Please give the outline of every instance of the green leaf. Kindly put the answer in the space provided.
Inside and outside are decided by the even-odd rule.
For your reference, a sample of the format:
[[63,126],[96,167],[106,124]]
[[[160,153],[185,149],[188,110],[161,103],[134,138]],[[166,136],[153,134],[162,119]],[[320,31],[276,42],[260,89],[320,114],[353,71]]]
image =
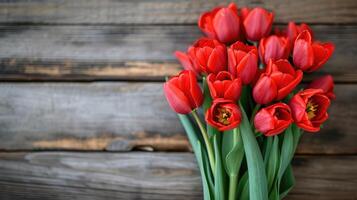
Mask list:
[[196,133],[201,133],[196,128],[190,119],[189,115],[178,114],[180,121],[184,128],[189,140],[195,154],[198,152],[197,147],[198,149],[197,141],[203,142],[203,139],[198,136],[201,135]]
[[267,140],[271,141],[273,140],[269,155],[267,158],[266,162],[265,160],[266,165],[266,169],[268,185],[268,189],[270,192],[277,193],[277,191],[273,191],[273,187],[277,188],[275,182],[279,167],[279,137],[277,136],[271,136],[273,137],[268,137]]
[[235,176],[237,177],[244,155],[244,148],[241,139],[240,140],[239,129],[237,128],[231,131],[227,131],[223,133],[222,150],[222,157],[224,158],[223,162],[226,172],[229,176]]
[[191,121],[188,115],[177,114],[185,130],[189,140],[192,146],[200,171],[203,187],[205,200],[207,200],[214,199],[210,197],[212,192],[213,186],[212,173],[210,169],[208,161],[208,157],[205,149],[201,147],[201,142],[199,138],[196,133],[200,133],[198,131]]
[[289,126],[285,132],[283,136],[283,141],[282,145],[281,150],[280,164],[278,174],[278,179],[281,180],[283,174],[290,163],[294,153],[294,139],[291,126]]
[[[211,192],[207,177],[207,173],[204,167],[205,166],[204,164],[202,152],[201,145],[200,141],[197,141],[197,149],[199,152],[197,156],[196,157],[199,164],[198,166],[199,166],[202,178],[201,178],[202,180],[204,196],[204,200],[209,200],[214,199],[211,196]],[[207,163],[206,164],[207,166]]]
[[[206,77],[203,77],[202,81],[203,89],[204,102],[203,103],[203,110],[205,114],[207,110],[211,105],[212,103],[212,100],[209,89],[207,84]],[[209,137],[211,137],[217,132],[216,129],[208,124],[207,125],[207,132]]]
[[269,200],[280,200],[279,197],[279,195],[278,190],[276,186],[278,184],[274,184],[274,188],[273,186],[271,193],[269,195]]
[[249,120],[243,108],[240,103],[240,105],[242,112],[242,121],[240,127],[241,136],[244,146],[245,154],[247,162],[248,167],[249,185],[249,192],[250,200],[267,200],[268,198],[267,180],[265,170],[264,164],[260,149],[257,142],[250,125]]
[[225,186],[226,186],[225,182],[225,175],[222,162],[221,154],[220,149],[221,151],[221,135],[222,134],[218,133],[213,136],[214,146],[215,155],[216,161],[215,180],[215,200],[225,200],[226,189]]
[[295,183],[295,177],[294,177],[292,168],[291,164],[290,164],[284,174],[281,181],[280,188],[280,199],[283,199],[291,190],[294,187]]
[[246,171],[243,175],[238,184],[237,189],[238,199],[241,200],[249,200],[249,185],[248,176],[248,172]]

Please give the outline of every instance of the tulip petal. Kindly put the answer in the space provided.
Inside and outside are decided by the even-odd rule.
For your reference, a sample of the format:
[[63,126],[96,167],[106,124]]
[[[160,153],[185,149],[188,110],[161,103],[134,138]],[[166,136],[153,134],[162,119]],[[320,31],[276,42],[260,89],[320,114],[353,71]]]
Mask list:
[[230,43],[238,40],[239,39],[240,27],[239,28],[240,22],[239,17],[237,12],[232,11],[232,9],[227,8],[223,8],[218,11],[213,19],[213,26],[215,30],[217,38],[220,42],[225,43]]
[[174,111],[181,114],[187,114],[191,112],[192,110],[188,102],[189,101],[182,91],[177,87],[174,85],[167,82],[167,83],[164,84],[164,90],[165,96],[169,104]]
[[287,83],[287,85],[285,87],[281,88],[278,90],[278,94],[276,99],[279,100],[280,100],[286,97],[289,93],[295,89],[298,84],[302,81],[303,76],[303,72],[301,70],[297,70],[294,79]]
[[306,72],[312,72],[317,70],[321,68],[323,64],[325,64],[327,61],[331,56],[334,50],[334,47],[332,43],[328,43],[324,44],[315,43],[312,45],[314,56],[314,62],[313,67],[312,67]]
[[191,61],[191,60],[187,54],[183,52],[179,51],[175,51],[175,57],[179,60],[181,64],[184,68],[184,69],[193,71],[196,75],[199,75],[200,72],[196,69]]
[[277,94],[277,87],[275,83],[270,77],[266,76],[262,76],[257,82],[253,89],[253,96],[255,101],[259,104],[267,104],[274,100],[276,98]]

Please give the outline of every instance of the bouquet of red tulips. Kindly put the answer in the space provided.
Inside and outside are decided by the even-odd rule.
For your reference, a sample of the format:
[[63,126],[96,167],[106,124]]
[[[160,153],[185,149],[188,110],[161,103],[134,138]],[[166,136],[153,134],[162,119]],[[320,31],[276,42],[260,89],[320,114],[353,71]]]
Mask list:
[[218,7],[201,15],[198,22],[199,28],[205,33],[206,37],[199,39],[190,46],[186,52],[174,52],[185,69],[179,74],[169,79],[164,85],[164,92],[170,106],[177,113],[186,132],[197,160],[202,179],[204,200],[246,200],[275,200],[284,198],[292,188],[295,182],[291,165],[291,161],[303,131],[317,132],[328,117],[327,111],[334,96],[332,76],[327,75],[317,79],[304,88],[299,85],[305,73],[310,73],[320,69],[333,53],[334,44],[319,42],[314,39],[313,32],[307,24],[297,25],[291,21],[286,28],[272,30],[274,14],[262,8],[245,8],[239,9],[233,3],[226,7]]

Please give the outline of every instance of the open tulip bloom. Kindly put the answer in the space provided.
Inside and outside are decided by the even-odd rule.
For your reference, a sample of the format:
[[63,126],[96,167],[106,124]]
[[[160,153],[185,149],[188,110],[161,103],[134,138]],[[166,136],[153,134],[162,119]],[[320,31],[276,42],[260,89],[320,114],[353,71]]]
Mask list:
[[310,132],[317,132],[328,118],[328,109],[335,96],[333,91],[334,85],[332,76],[326,75],[315,80],[304,89],[300,84],[305,73],[310,73],[321,68],[332,55],[334,48],[333,43],[315,41],[310,27],[305,24],[297,25],[291,21],[284,30],[275,29],[272,35],[272,25],[274,14],[262,8],[239,8],[233,3],[226,7],[218,7],[201,15],[198,23],[199,27],[206,36],[193,43],[186,52],[178,51],[174,53],[185,69],[179,74],[168,79],[163,88],[167,100],[171,108],[176,112],[187,134],[196,158],[201,175],[205,200],[246,200],[274,200],[283,199],[293,187],[295,181],[291,165],[291,161],[303,131]]

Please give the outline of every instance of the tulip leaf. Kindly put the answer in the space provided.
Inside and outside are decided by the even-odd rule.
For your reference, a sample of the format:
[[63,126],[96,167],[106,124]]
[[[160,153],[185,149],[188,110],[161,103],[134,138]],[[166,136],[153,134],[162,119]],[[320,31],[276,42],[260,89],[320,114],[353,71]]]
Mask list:
[[189,140],[192,146],[198,165],[202,179],[203,188],[204,194],[204,199],[207,200],[211,200],[211,192],[213,192],[213,188],[212,173],[209,166],[208,157],[205,149],[201,147],[201,142],[197,134],[198,131],[191,121],[188,115],[177,114],[187,134]]
[[[203,105],[203,110],[205,114],[207,110],[208,110],[212,103],[212,100],[209,89],[206,79],[206,77],[204,77],[202,78],[203,94],[204,98]],[[209,137],[212,137],[216,132],[215,128],[207,124],[207,132]]]
[[[203,157],[202,152],[203,152],[201,148],[201,144],[198,140],[197,143],[197,144],[199,152],[197,158],[198,164],[199,162],[199,167],[201,172],[203,188],[204,196],[204,200],[209,200],[214,199],[211,196],[211,192],[207,177],[207,174],[205,168],[204,169],[205,164],[203,160]],[[207,162],[206,165],[208,164]]]
[[294,177],[292,168],[291,164],[290,164],[284,174],[281,181],[280,190],[280,199],[283,199],[291,190],[294,187],[295,183],[295,177]]
[[283,134],[283,140],[281,150],[280,164],[278,174],[278,179],[281,180],[283,174],[290,163],[294,153],[294,139],[292,131],[292,126],[289,126]]
[[240,127],[241,136],[243,143],[248,167],[249,187],[249,195],[251,200],[267,200],[268,198],[267,180],[266,176],[264,163],[259,146],[252,130],[250,124],[248,117],[245,112],[243,108],[240,103],[240,105],[242,112],[242,121]]
[[248,176],[248,172],[246,171],[240,180],[237,187],[237,193],[239,198],[237,199],[242,200],[249,200],[249,185]]
[[269,195],[269,200],[280,200],[280,199],[279,195],[278,190],[276,185],[278,184],[274,184],[274,188],[273,186],[271,193]]
[[226,191],[225,184],[226,183],[225,178],[224,168],[223,166],[221,154],[221,146],[222,140],[221,133],[217,132],[213,137],[214,145],[215,156],[216,162],[215,168],[216,166],[215,173],[215,199],[218,200],[224,200],[225,198]]
[[222,157],[224,158],[224,162],[223,162],[226,172],[229,176],[233,176],[237,177],[244,155],[244,148],[242,143],[240,139],[239,130],[240,129],[236,128],[235,129],[231,131],[227,131],[223,133],[222,152]]
[[[279,137],[277,136],[270,136],[272,137],[267,137],[267,140],[271,143],[272,143],[270,150],[269,156],[266,159],[268,160],[265,160],[268,185],[269,192],[270,190],[271,192],[273,188],[273,187],[277,187],[275,185],[277,173],[278,173],[280,159],[279,161]],[[276,192],[277,191],[272,191],[274,192]]]

